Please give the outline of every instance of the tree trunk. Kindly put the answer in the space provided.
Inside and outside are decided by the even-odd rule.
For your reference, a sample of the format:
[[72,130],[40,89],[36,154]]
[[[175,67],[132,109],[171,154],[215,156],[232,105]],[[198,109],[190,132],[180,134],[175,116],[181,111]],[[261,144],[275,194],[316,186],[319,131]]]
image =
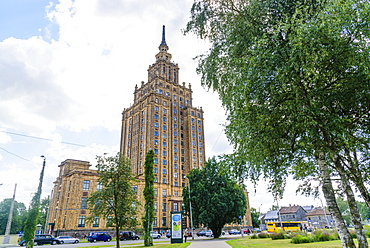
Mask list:
[[343,168],[342,165],[338,159],[336,162],[336,167],[339,172],[341,178],[343,190],[347,197],[347,200],[349,207],[351,215],[351,219],[356,231],[358,243],[358,248],[368,248],[368,244],[361,220],[361,216],[360,216],[358,207],[356,201],[356,200],[347,177]]
[[116,248],[120,248],[120,245],[119,240],[120,242],[119,235],[119,228],[117,224],[116,227]]
[[342,247],[347,248],[356,248],[353,240],[346,226],[335,199],[335,195],[331,180],[330,175],[329,169],[326,163],[324,154],[321,151],[318,156],[316,156],[321,174],[322,180],[322,190],[324,194],[329,210],[333,216],[342,244]]

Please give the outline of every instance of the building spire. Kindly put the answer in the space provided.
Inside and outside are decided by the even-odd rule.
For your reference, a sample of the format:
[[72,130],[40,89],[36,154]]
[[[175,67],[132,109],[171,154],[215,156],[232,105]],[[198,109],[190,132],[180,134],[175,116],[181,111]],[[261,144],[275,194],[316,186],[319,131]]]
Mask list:
[[163,25],[162,34],[162,40],[160,46],[164,45],[167,46],[165,39],[165,25]]

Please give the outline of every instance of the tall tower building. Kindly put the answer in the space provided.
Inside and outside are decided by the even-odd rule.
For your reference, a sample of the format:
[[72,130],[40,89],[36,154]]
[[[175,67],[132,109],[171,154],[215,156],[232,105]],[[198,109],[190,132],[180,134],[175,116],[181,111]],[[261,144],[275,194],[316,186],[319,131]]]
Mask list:
[[[130,107],[123,110],[122,117],[122,124],[120,152],[132,161],[132,172],[140,177],[144,172],[145,157],[148,150],[153,149],[155,156],[154,172],[155,178],[155,229],[165,229],[170,227],[169,219],[171,211],[180,211],[182,206],[182,191],[187,182],[186,176],[191,169],[200,168],[204,165],[205,157],[204,127],[203,110],[192,106],[192,92],[191,85],[186,86],[185,82],[179,84],[179,65],[171,61],[172,55],[168,52],[169,48],[165,38],[165,27],[163,25],[162,40],[159,46],[159,51],[155,56],[156,60],[148,69],[148,82],[141,82],[140,87],[135,86],[134,95],[134,104]],[[137,185],[139,200],[142,196],[143,182]]]

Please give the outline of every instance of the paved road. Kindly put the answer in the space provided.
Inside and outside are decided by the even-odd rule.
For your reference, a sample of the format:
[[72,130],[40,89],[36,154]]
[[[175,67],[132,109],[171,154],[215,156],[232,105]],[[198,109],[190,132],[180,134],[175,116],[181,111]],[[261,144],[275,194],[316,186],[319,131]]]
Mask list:
[[190,246],[188,247],[191,248],[226,248],[230,248],[231,246],[227,244],[226,243],[227,239],[212,239],[208,240],[198,240],[192,241]]

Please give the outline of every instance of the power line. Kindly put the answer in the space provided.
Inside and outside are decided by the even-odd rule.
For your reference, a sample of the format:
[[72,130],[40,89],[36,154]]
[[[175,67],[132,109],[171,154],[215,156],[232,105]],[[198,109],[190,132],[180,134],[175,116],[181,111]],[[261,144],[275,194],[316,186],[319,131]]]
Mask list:
[[38,164],[32,161],[27,159],[20,156],[5,149],[1,147],[0,148],[0,149],[12,155],[28,162],[30,162],[34,164]]
[[[47,141],[53,141],[55,140],[40,137],[34,136],[23,134],[13,132],[5,131],[1,130],[1,132],[13,135],[25,137],[30,138],[42,140]],[[75,146],[84,147],[88,147],[85,145],[83,145],[75,143],[61,141],[61,143]]]

